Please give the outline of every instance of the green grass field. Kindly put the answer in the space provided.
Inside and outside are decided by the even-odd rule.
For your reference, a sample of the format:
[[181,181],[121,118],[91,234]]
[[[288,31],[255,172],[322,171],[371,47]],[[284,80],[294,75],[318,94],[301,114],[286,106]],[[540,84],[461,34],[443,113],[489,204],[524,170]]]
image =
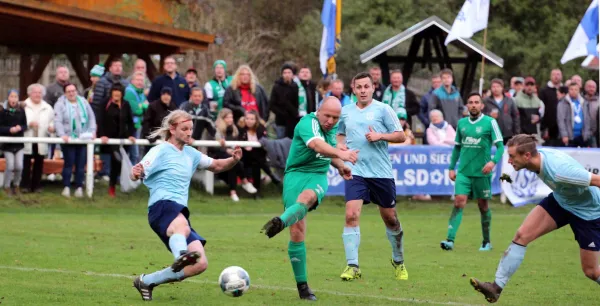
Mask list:
[[[104,196],[106,187],[98,184],[94,200],[63,199],[57,187],[49,187],[43,195],[24,195],[21,200],[0,198],[0,304],[5,305],[140,305],[144,303],[132,285],[133,275],[152,272],[172,263],[172,257],[148,226],[146,213],[147,195],[144,187],[134,194],[122,195],[114,201]],[[456,250],[450,252],[441,251],[439,243],[445,236],[451,202],[419,203],[399,199],[398,211],[405,231],[405,258],[409,274],[409,281],[395,281],[390,263],[391,250],[376,207],[369,205],[364,208],[361,223],[360,261],[364,279],[348,283],[338,279],[346,262],[341,237],[344,220],[344,206],[341,198],[327,198],[318,210],[309,214],[307,239],[309,274],[309,282],[322,305],[363,305],[418,304],[480,305],[488,303],[468,285],[468,278],[474,276],[488,280],[493,278],[500,256],[531,207],[519,208],[493,203],[492,239],[495,249],[487,254],[478,252],[481,236],[479,216],[476,206],[470,202],[458,234]],[[206,248],[210,268],[203,275],[175,284],[155,288],[153,305],[305,305],[298,298],[287,254],[288,233],[284,233],[270,240],[258,232],[263,224],[282,209],[275,190],[263,200],[242,199],[239,203],[231,203],[222,189],[218,197],[193,191],[189,202],[193,227],[208,240]],[[525,260],[505,290],[498,304],[511,305],[597,305],[598,285],[586,279],[580,269],[578,247],[568,227],[532,243],[528,249]],[[226,266],[243,266],[251,275],[252,287],[245,296],[236,299],[224,295],[217,284],[218,275]]]

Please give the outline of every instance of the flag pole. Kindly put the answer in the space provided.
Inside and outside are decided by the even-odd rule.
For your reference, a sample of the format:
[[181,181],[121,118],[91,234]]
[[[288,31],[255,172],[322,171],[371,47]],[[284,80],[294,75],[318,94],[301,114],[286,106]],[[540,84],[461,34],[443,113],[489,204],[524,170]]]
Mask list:
[[[482,54],[482,58],[480,75],[479,86],[479,94],[482,95],[483,95],[484,75],[485,59],[485,55]],[[487,51],[486,50],[487,34],[487,26],[484,30],[483,47],[483,52]]]

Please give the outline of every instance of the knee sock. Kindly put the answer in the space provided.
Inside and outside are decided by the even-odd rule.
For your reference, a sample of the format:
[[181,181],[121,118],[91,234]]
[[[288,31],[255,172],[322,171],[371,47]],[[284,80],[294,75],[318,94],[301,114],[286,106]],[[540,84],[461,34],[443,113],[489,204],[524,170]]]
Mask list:
[[145,284],[157,286],[161,284],[179,281],[184,278],[184,271],[182,270],[178,272],[173,272],[170,266],[165,269],[143,276],[142,280]]
[[169,246],[174,257],[177,258],[180,256],[182,251],[187,251],[187,243],[186,238],[184,235],[180,234],[174,234],[170,237],[169,242]]
[[451,241],[455,241],[456,234],[461,223],[462,219],[463,209],[454,207],[450,218],[448,227],[447,240]]
[[495,283],[503,289],[510,278],[516,271],[520,265],[523,260],[526,251],[526,247],[512,242],[508,248],[505,252],[499,264],[495,277]]
[[482,230],[483,242],[485,243],[490,242],[490,236],[491,220],[492,216],[491,211],[489,208],[486,212],[481,213],[481,222]]
[[401,224],[399,230],[393,230],[386,228],[387,237],[391,245],[392,249],[392,257],[395,263],[400,264],[404,262],[403,253],[403,232]]
[[308,208],[306,204],[300,203],[295,203],[295,204],[286,209],[282,215],[280,217],[286,227],[288,227],[296,223],[304,218],[308,212]]
[[344,231],[342,236],[343,240],[346,258],[348,265],[353,265],[358,266],[358,251],[360,243],[360,226],[354,227],[344,227]]
[[296,242],[290,241],[288,245],[288,253],[293,270],[296,282],[299,283],[307,283],[307,275],[306,252],[305,242]]

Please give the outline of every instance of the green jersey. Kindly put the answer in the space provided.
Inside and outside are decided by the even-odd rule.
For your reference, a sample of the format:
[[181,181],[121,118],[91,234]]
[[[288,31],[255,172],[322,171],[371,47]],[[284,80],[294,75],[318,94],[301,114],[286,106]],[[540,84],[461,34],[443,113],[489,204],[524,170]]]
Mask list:
[[325,174],[329,169],[331,159],[323,156],[308,147],[309,143],[317,139],[323,140],[328,144],[334,147],[336,146],[336,140],[337,126],[328,132],[322,129],[314,112],[303,117],[295,127],[292,142],[287,160],[285,173],[294,172],[306,172],[318,174]]
[[491,176],[491,173],[486,175],[481,172],[485,164],[492,160],[491,155],[491,148],[498,142],[502,142],[503,138],[497,122],[491,117],[482,114],[479,118],[473,121],[470,117],[466,117],[459,120],[456,133],[455,145],[460,147],[459,163],[458,172],[465,176],[472,177],[480,177]]

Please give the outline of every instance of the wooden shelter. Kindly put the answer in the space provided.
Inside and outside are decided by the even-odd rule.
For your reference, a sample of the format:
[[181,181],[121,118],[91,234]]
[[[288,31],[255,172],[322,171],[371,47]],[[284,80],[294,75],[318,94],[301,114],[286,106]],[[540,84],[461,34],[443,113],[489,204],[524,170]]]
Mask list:
[[[80,1],[70,0],[49,0],[45,1],[25,0],[0,0],[0,44],[8,47],[9,51],[20,54],[20,91],[23,99],[28,85],[37,81],[54,54],[66,54],[82,84],[86,87],[90,86],[89,72],[94,65],[99,63],[101,54],[108,54],[106,62],[125,53],[134,54],[146,61],[148,74],[151,79],[160,72],[151,60],[151,55],[161,55],[161,68],[164,57],[171,54],[182,53],[187,50],[206,50],[216,37],[211,35],[178,29],[168,26],[173,21],[165,4],[165,0],[137,0],[129,1],[125,4],[115,0]],[[137,19],[110,14],[110,12],[121,12],[126,9],[137,10]],[[126,4],[130,8],[122,8]]]
[[[465,64],[460,90],[464,97],[470,90],[476,76],[478,62],[479,64],[484,56],[487,63],[492,63],[500,67],[504,64],[503,59],[483,47],[471,39],[460,38],[449,43],[465,53],[467,57],[451,57],[444,42],[452,27],[437,16],[432,16],[407,29],[403,32],[383,42],[359,56],[362,63],[373,61],[380,65],[384,83],[389,83],[389,70],[390,63],[402,63],[403,82],[406,86],[416,64],[422,63],[422,67],[428,66],[432,71],[432,64],[438,64],[441,69],[448,68],[452,69],[454,64]],[[404,56],[387,54],[389,50],[407,40],[411,40],[408,54]]]

